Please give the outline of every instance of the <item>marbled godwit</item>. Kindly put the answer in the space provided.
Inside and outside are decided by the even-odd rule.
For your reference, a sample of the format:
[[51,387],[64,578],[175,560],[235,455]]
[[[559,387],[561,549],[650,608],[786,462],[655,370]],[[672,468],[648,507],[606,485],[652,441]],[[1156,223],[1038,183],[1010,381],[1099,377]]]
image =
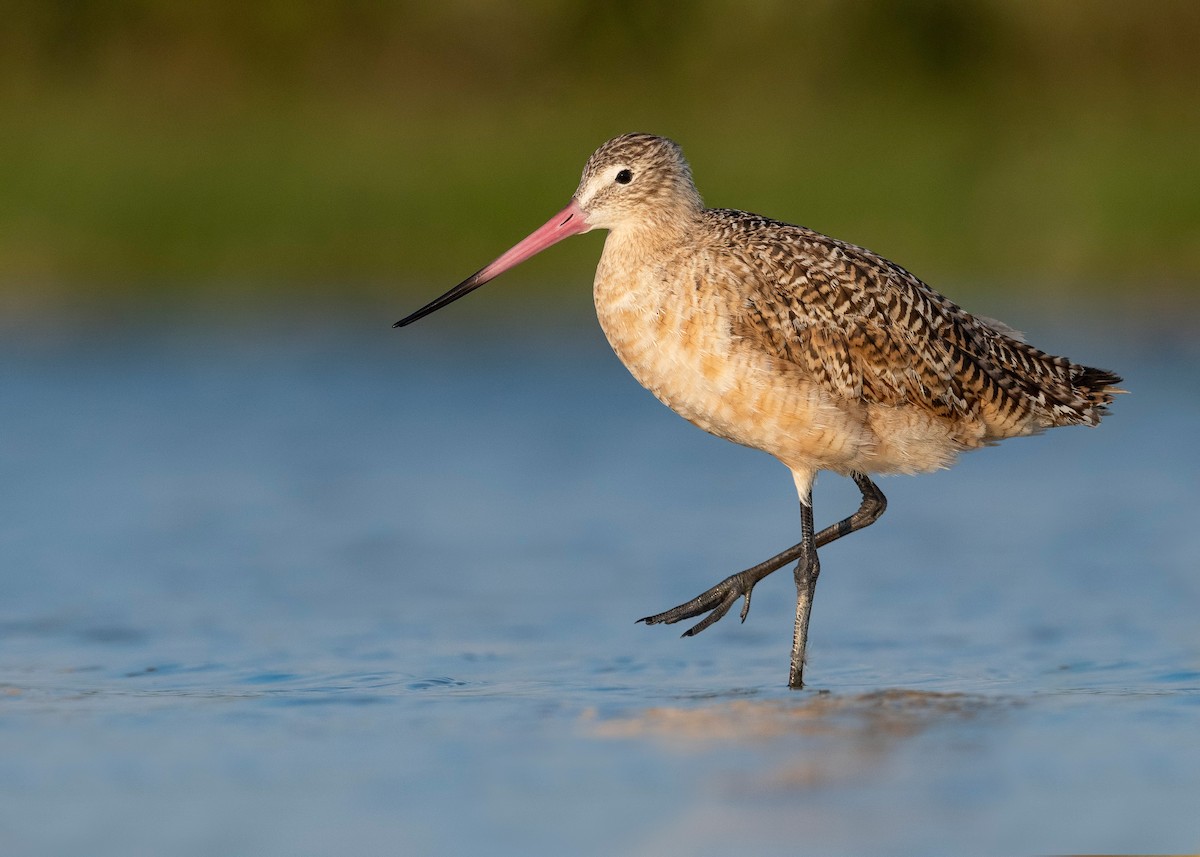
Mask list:
[[[949,466],[960,452],[1059,426],[1100,422],[1120,377],[1036,350],[1001,323],[970,315],[899,266],[867,250],[804,228],[733,210],[704,208],[681,149],[669,139],[632,133],[607,141],[589,158],[572,201],[541,228],[444,295],[395,324],[405,326],[450,303],[563,238],[597,228],[609,230],[595,278],[594,299],[600,323],[614,351],[640,383],[687,420],[717,436],[772,454],[791,470],[800,499],[802,540],[792,548],[731,576],[679,607],[639,620],[648,624],[671,623],[709,613],[684,634],[691,637],[721,619],[741,597],[744,622],[756,582],[796,559],[797,602],[789,686],[801,688],[810,610],[820,568],[816,548],[877,521],[887,501],[868,474],[919,473]],[[863,494],[855,514],[819,532],[814,531],[811,491],[816,473],[824,469],[852,477]]]

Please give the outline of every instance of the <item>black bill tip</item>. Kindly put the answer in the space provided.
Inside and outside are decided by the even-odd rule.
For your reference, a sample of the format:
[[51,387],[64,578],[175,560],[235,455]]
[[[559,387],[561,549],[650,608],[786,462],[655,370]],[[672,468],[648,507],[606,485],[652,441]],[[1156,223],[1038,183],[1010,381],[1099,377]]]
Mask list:
[[394,323],[392,328],[402,328],[457,300],[487,282],[490,277],[485,276],[486,267],[475,273],[446,293],[408,316]]

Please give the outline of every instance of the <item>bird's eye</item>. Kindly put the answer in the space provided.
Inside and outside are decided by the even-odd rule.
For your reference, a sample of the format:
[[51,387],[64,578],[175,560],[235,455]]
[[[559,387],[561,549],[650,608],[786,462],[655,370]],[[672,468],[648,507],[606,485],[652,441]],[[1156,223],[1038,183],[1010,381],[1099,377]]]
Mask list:
[[621,169],[615,177],[615,181],[620,184],[628,184],[632,181],[633,177],[631,170],[627,169]]

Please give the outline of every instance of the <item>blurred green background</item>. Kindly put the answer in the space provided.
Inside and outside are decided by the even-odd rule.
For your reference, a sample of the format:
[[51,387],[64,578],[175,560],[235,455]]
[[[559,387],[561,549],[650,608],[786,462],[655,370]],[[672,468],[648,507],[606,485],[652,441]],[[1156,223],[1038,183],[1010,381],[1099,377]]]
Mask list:
[[[638,129],[672,136],[684,146],[709,205],[748,208],[873,247],[951,293],[993,287],[1168,301],[1194,292],[1200,268],[1200,3],[1187,0],[1061,2],[1055,0],[839,0],[682,3],[452,0],[435,3],[117,0],[0,3],[0,305],[11,311],[177,297],[387,297],[399,306],[443,290],[517,240],[565,203],[592,148],[616,133]],[[599,238],[573,241],[529,265],[528,281],[591,280]]]

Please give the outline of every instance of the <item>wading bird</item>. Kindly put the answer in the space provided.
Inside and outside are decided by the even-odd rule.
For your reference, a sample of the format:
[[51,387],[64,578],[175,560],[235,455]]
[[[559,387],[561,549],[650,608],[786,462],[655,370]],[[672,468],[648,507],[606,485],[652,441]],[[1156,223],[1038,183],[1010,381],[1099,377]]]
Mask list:
[[[950,466],[959,453],[1053,427],[1100,422],[1121,378],[1038,350],[1002,323],[971,315],[901,267],[863,248],[806,229],[737,210],[705,209],[679,145],[662,137],[634,133],[608,140],[587,160],[578,189],[566,207],[525,239],[442,296],[395,324],[400,328],[438,310],[562,239],[594,229],[609,230],[594,281],[594,301],[601,326],[616,354],[638,381],[675,412],[712,434],[771,454],[790,469],[799,495],[802,540],[790,549],[731,576],[690,601],[639,621],[668,624],[708,614],[684,635],[695,635],[723,617],[741,597],[744,622],[756,582],[794,560],[797,597],[789,686],[802,688],[809,615],[819,571],[817,548],[877,521],[887,503],[870,474],[914,474]],[[851,477],[862,492],[860,509],[819,533],[814,530],[811,491],[816,474],[823,469]]]

